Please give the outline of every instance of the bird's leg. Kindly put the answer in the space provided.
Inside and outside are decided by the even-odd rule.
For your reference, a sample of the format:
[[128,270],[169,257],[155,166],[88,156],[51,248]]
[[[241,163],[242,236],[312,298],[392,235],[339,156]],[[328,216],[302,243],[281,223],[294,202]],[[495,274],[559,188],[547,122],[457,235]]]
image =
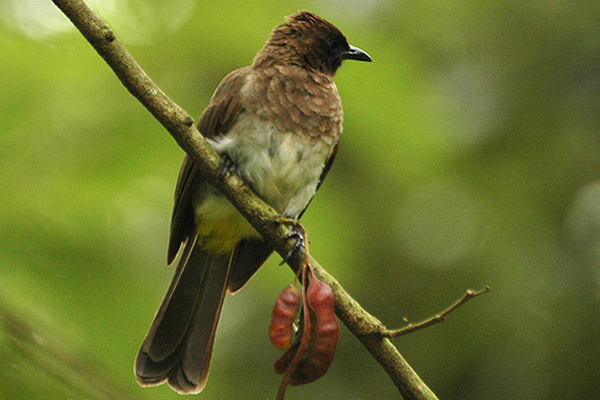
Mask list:
[[220,167],[221,171],[219,176],[222,181],[229,173],[231,175],[237,173],[237,170],[235,165],[233,161],[228,154],[225,153],[221,155]]
[[308,253],[308,244],[307,235],[305,230],[298,220],[289,218],[282,217],[277,220],[278,223],[292,227],[290,231],[284,236],[284,240],[295,239],[293,247],[283,258],[283,260],[280,265],[288,262],[294,259],[299,260],[303,260]]

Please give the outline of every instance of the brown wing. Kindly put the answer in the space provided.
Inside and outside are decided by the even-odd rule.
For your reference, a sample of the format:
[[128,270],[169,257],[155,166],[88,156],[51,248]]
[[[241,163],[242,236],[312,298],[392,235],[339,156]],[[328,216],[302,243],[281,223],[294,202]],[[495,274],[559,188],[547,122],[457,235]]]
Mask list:
[[[338,150],[339,142],[337,142],[334,146],[333,150],[328,160],[327,160],[323,170],[320,176],[318,185],[315,191],[315,195],[319,189],[322,183],[332,166],[336,156]],[[299,215],[298,220],[300,219],[312,201],[312,199],[315,197],[313,196]]]
[[[194,204],[202,201],[201,196],[205,186],[201,175],[192,160],[186,155],[183,161],[176,188],[174,206],[171,223],[171,229],[168,253],[168,264],[172,262],[176,256],[180,247],[194,231],[195,227]],[[198,129],[205,138],[214,138],[226,134],[233,125],[238,115],[243,111],[240,100],[240,92],[250,67],[244,67],[232,72],[225,77],[216,90],[208,106],[200,118]]]

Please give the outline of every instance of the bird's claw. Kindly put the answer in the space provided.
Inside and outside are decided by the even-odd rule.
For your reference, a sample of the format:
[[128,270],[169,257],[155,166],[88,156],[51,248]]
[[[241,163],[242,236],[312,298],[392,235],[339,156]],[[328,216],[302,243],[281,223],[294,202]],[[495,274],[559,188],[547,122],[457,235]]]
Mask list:
[[291,230],[285,235],[284,239],[287,240],[294,238],[295,240],[292,248],[283,258],[282,264],[287,263],[290,261],[295,259],[300,260],[304,256],[306,249],[306,238],[304,232],[295,228]]
[[292,229],[284,236],[284,240],[295,239],[295,241],[291,249],[283,258],[283,261],[279,264],[281,265],[290,261],[295,260],[302,260],[305,256],[307,252],[307,244],[306,233],[304,229],[300,223],[296,220],[283,219],[278,222],[283,223],[281,224],[293,225]]
[[228,154],[224,154],[222,155],[221,156],[220,167],[221,171],[219,176],[222,181],[228,174],[232,175],[236,173],[237,171],[236,167],[233,161]]

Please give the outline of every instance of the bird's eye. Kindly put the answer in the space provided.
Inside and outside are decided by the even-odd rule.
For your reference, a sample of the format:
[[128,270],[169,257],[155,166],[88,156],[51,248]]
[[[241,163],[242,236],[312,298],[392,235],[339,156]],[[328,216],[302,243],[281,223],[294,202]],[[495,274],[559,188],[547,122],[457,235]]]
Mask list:
[[338,40],[334,39],[328,39],[327,42],[327,50],[328,50],[330,54],[334,54],[338,52],[339,52],[340,44],[340,43]]

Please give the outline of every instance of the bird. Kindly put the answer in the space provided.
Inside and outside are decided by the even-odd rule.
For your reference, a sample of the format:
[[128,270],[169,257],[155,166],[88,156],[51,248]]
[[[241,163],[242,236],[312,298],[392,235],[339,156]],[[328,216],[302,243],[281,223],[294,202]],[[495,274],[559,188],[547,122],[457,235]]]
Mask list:
[[[221,81],[200,118],[197,128],[209,144],[222,157],[224,169],[236,172],[256,194],[285,218],[296,221],[302,216],[332,165],[337,152],[343,121],[342,103],[333,77],[345,60],[372,61],[366,52],[349,44],[342,32],[331,23],[309,11],[299,11],[274,28],[262,49],[256,55],[251,65],[234,70]],[[168,248],[168,265],[172,264],[181,252],[174,277],[138,353],[135,363],[136,379],[141,386],[153,386],[167,382],[172,389],[183,394],[196,394],[204,389],[208,377],[216,331],[226,292],[234,293],[244,286],[274,251],[218,190],[207,182],[190,157],[185,155],[176,185]]]

